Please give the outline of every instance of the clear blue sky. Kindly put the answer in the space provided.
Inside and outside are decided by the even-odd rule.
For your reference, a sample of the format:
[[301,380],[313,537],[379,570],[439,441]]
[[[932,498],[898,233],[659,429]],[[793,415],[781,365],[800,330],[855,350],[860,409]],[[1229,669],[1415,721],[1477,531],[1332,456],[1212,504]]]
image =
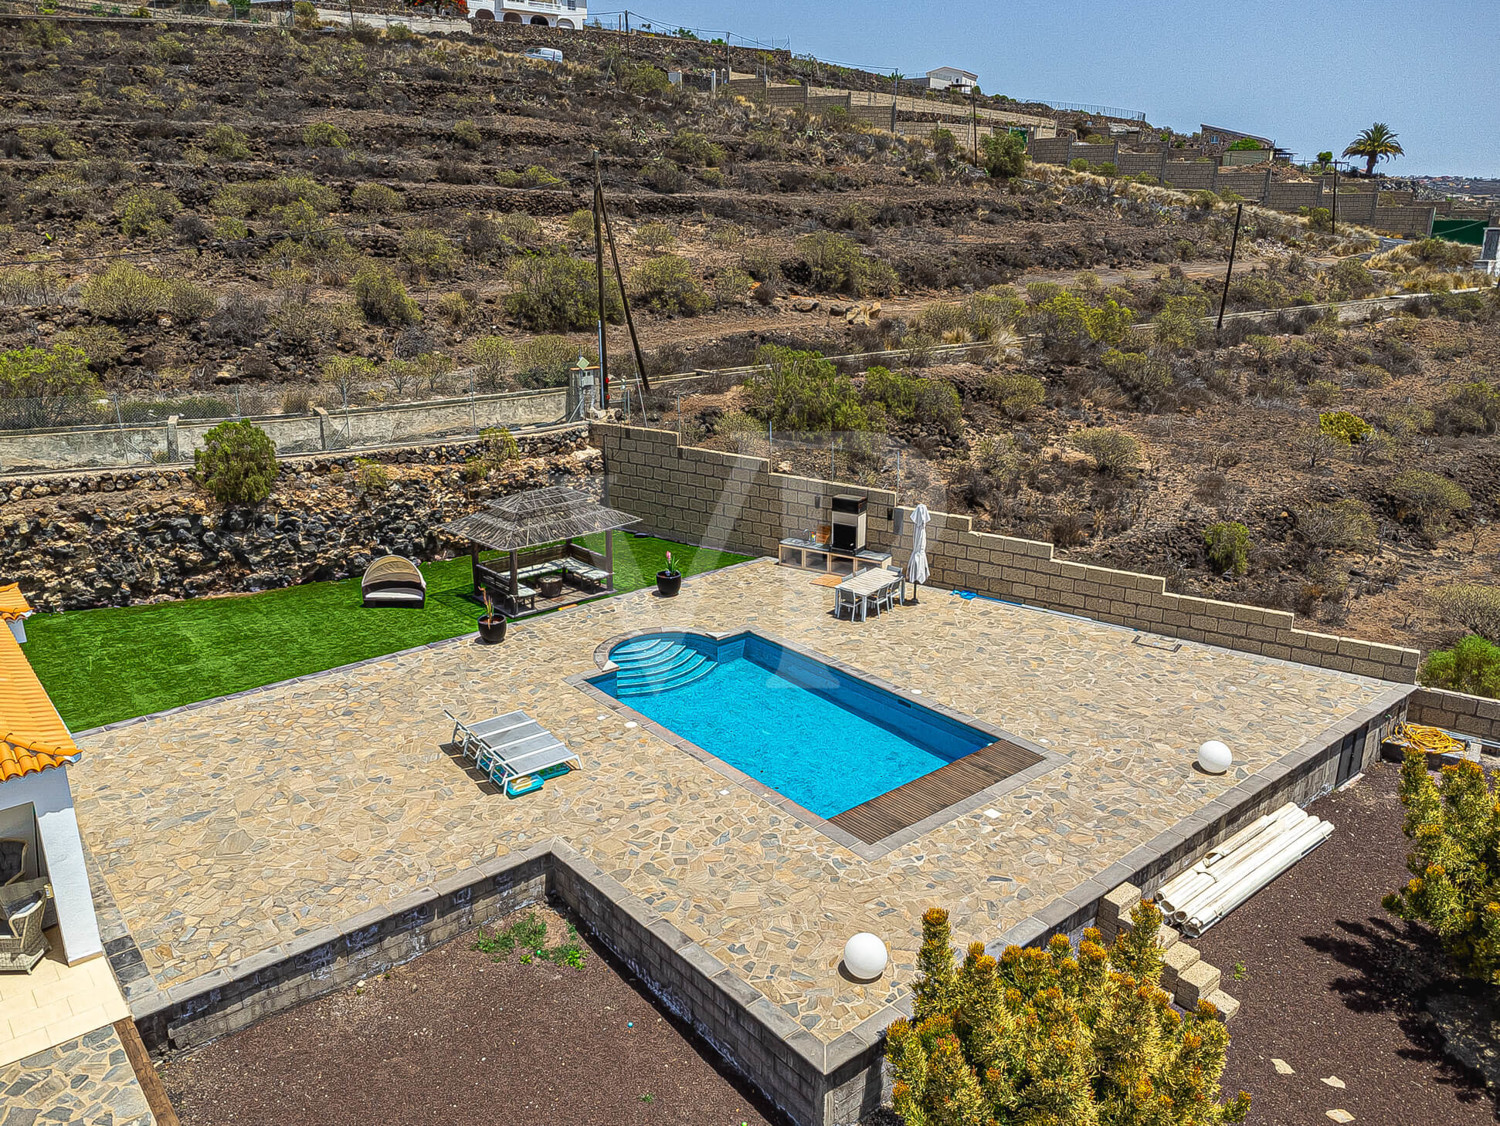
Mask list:
[[[1395,173],[1500,176],[1500,0],[1244,0],[1232,5],[1210,0],[1024,0],[813,3],[806,0],[642,0],[642,15],[658,29],[691,26],[764,40],[789,40],[794,53],[912,75],[949,64],[979,73],[984,91],[1020,97],[1109,105],[1145,111],[1151,122],[1193,132],[1201,121],[1263,135],[1309,159],[1322,148],[1340,152],[1360,128],[1381,120],[1396,130],[1407,156],[1381,166]],[[596,0],[589,13],[614,24],[613,13],[629,5],[613,0]]]

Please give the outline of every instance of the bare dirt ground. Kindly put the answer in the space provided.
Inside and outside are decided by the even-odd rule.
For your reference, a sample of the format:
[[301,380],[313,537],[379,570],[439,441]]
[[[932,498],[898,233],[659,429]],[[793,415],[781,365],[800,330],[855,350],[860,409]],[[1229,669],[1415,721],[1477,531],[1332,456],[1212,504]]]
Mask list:
[[[1425,1001],[1457,986],[1430,931],[1389,917],[1379,900],[1408,879],[1397,789],[1399,766],[1381,763],[1350,788],[1318,800],[1308,810],[1336,825],[1334,837],[1195,942],[1204,959],[1224,971],[1226,989],[1243,1004],[1233,1025],[1225,1090],[1245,1090],[1253,1097],[1249,1121],[1260,1126],[1312,1126],[1328,1122],[1327,1111],[1344,1109],[1356,1124],[1442,1123],[1446,1126],[1477,1126],[1495,1121],[1495,1104],[1479,1079],[1446,1058]],[[1281,1074],[1275,1059],[1292,1069]]]
[[[615,1124],[702,1126],[787,1126],[772,1107],[725,1071],[714,1055],[653,1001],[636,979],[585,938],[585,963],[579,969],[538,960],[523,965],[519,951],[500,957],[475,951],[472,934],[454,940],[360,987],[302,1005],[213,1044],[169,1060],[163,1076],[183,1126],[219,1126],[275,1122],[293,1126],[367,1126],[371,1123],[416,1123],[457,1126],[596,1126]],[[541,910],[555,944],[567,922],[553,910]],[[501,929],[526,916],[523,911],[497,924]]]

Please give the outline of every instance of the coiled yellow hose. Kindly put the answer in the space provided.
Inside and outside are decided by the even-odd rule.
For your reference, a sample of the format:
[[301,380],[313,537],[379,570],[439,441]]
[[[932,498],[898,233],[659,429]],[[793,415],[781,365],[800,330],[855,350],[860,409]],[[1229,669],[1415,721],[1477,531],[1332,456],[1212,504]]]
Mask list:
[[1435,727],[1404,722],[1392,729],[1392,738],[1404,742],[1408,748],[1430,754],[1443,754],[1460,753],[1466,750],[1466,745],[1439,728]]

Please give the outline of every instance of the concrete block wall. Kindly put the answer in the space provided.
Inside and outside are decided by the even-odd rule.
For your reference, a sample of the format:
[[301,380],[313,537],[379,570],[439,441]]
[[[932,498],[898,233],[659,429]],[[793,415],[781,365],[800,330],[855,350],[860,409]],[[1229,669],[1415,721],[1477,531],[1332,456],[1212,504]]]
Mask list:
[[1322,185],[1316,182],[1273,182],[1268,193],[1262,201],[1262,205],[1272,209],[1286,211],[1295,211],[1303,207],[1310,208],[1327,206]]
[[1218,170],[1216,165],[1210,162],[1182,161],[1168,161],[1162,178],[1163,182],[1181,190],[1217,190]]
[[1409,717],[1412,722],[1436,727],[1492,742],[1500,742],[1500,700],[1491,699],[1430,688],[1421,688],[1411,697]]
[[[933,586],[967,590],[1159,634],[1412,685],[1420,655],[1414,650],[1296,629],[1292,613],[1167,593],[1164,578],[1057,560],[1051,544],[973,531],[970,517],[933,512],[928,531]],[[869,542],[901,554],[905,515],[893,491],[772,473],[766,459],[679,446],[675,432],[598,424],[592,428],[593,442],[603,451],[609,503],[640,517],[648,528],[702,543],[771,556],[780,539],[828,521],[828,496],[837,491],[867,496]]]

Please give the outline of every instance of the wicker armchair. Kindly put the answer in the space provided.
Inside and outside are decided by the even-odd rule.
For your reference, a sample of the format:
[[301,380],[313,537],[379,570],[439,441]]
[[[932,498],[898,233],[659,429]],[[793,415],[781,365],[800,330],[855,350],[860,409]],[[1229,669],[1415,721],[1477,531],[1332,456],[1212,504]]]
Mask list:
[[43,925],[46,903],[52,887],[44,880],[32,880],[22,884],[6,887],[0,897],[0,919],[8,926],[9,934],[0,929],[0,972],[25,972],[29,974],[50,949]]
[[26,853],[29,842],[14,838],[0,838],[0,886],[13,884],[24,878]]

